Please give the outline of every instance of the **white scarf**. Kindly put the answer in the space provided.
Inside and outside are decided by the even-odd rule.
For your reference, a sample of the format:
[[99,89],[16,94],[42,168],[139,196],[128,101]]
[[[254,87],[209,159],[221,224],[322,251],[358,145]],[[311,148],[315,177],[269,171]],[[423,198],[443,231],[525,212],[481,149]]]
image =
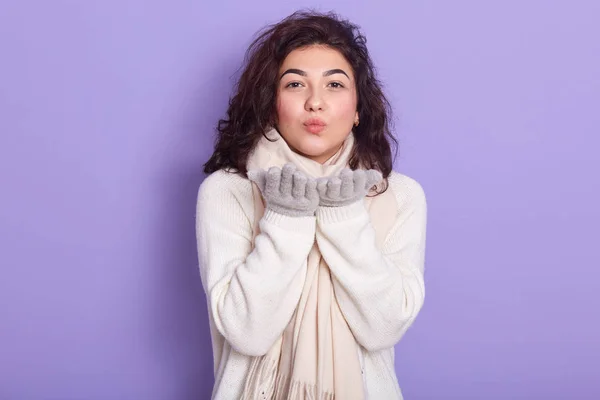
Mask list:
[[[296,311],[285,330],[266,355],[253,358],[246,380],[241,400],[335,400],[365,400],[365,392],[359,356],[360,349],[340,309],[336,299],[330,271],[315,242],[307,258],[307,268],[304,286]],[[273,166],[281,167],[288,162],[293,162],[299,170],[315,178],[338,175],[348,164],[354,143],[354,137],[352,131],[338,152],[323,164],[293,152],[275,128],[266,134],[272,141],[262,137],[249,158],[247,165],[248,170],[269,168]],[[381,247],[394,219],[390,217],[389,212],[395,213],[395,200],[388,189],[383,194],[365,199],[376,234],[377,244]],[[253,184],[255,210],[254,231],[255,237],[259,232],[258,224],[264,213],[264,202],[257,186]]]

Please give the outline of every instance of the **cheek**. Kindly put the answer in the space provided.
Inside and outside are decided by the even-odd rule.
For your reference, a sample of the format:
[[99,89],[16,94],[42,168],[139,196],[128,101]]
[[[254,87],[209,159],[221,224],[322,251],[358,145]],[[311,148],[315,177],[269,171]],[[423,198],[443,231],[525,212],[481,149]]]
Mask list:
[[354,95],[350,95],[343,98],[338,99],[336,106],[336,111],[335,113],[339,119],[343,121],[348,120],[354,121],[357,105],[356,99]]
[[277,99],[277,118],[280,124],[284,124],[291,121],[299,114],[298,107],[298,100],[293,97],[288,95],[284,93],[279,95]]

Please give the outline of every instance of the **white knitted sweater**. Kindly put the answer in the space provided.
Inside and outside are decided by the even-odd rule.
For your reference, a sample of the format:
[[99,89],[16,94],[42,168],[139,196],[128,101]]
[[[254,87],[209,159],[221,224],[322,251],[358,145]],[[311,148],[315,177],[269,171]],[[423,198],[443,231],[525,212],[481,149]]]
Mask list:
[[427,208],[424,191],[418,181],[393,171],[388,181],[397,201],[395,222],[381,250],[376,247],[374,230],[370,223],[368,213],[362,201],[345,207],[319,208],[316,217],[290,217],[267,210],[260,222],[261,233],[252,245],[254,212],[251,182],[236,174],[219,171],[207,177],[199,188],[197,207],[196,230],[202,283],[207,296],[213,351],[215,383],[212,396],[214,400],[239,400],[251,357],[265,354],[287,326],[300,297],[306,270],[306,257],[315,240],[331,271],[337,300],[351,330],[360,346],[360,357],[368,400],[393,400],[402,399],[394,368],[394,347],[416,317],[424,301],[424,263]]

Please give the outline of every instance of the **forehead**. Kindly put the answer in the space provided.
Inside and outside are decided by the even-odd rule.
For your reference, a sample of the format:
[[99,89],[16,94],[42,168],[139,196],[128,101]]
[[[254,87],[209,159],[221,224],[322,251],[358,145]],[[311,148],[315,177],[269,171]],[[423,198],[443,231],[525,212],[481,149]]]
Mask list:
[[280,73],[290,68],[294,68],[303,70],[309,74],[313,72],[319,73],[329,70],[338,68],[343,70],[352,76],[352,68],[344,56],[337,50],[325,46],[316,45],[293,50],[284,60],[280,68]]

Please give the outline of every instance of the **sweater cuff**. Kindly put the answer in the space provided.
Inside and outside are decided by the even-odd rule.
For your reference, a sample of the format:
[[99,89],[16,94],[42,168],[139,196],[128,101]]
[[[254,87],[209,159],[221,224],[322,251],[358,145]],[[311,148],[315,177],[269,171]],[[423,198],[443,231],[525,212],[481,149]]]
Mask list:
[[269,223],[284,229],[297,230],[310,230],[314,229],[315,225],[315,216],[290,216],[282,214],[267,208],[262,218]]
[[366,212],[364,201],[358,201],[351,204],[345,206],[333,207],[319,207],[316,212],[317,220],[321,223],[328,224],[345,221],[356,217]]

